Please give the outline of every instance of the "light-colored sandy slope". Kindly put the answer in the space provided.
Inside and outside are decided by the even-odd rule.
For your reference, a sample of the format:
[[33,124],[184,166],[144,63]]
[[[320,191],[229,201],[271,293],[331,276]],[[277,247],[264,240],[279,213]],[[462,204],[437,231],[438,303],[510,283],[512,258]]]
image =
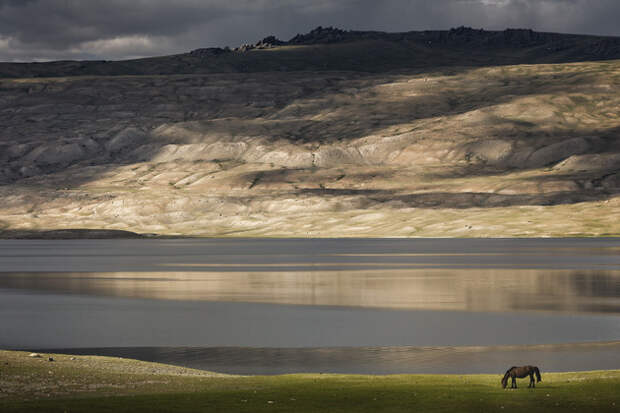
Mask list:
[[340,72],[47,79],[0,81],[0,182],[0,226],[13,229],[104,228],[171,234],[257,236],[551,236],[620,234],[620,69],[620,62],[613,62],[461,69],[455,68],[433,73],[360,74]]

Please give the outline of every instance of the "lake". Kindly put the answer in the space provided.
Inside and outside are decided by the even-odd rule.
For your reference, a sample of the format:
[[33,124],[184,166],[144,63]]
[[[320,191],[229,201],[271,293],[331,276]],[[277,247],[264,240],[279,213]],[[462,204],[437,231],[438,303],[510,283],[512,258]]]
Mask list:
[[620,368],[620,238],[600,239],[158,239],[136,240],[0,240],[0,348],[121,356],[239,374],[269,374],[295,372],[386,373],[500,373],[511,365],[526,363],[557,371]]

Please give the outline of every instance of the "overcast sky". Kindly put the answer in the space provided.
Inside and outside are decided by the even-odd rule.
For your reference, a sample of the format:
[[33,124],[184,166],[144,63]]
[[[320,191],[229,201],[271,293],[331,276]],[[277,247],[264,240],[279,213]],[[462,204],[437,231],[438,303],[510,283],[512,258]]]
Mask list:
[[527,28],[542,31],[595,34],[620,36],[620,0],[0,0],[0,61],[25,61],[71,59],[118,59],[185,52],[199,47],[222,46],[237,46],[244,43],[253,43],[272,33],[285,41],[298,33],[304,33],[319,25],[358,30],[402,31],[432,29],[446,29],[463,25],[484,29]]

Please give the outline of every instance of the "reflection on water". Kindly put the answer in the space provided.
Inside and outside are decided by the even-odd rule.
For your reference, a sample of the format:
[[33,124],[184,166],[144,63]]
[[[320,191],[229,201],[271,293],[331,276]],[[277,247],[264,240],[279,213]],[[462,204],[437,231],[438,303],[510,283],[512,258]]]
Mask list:
[[545,344],[620,340],[620,316],[607,314],[572,314],[545,312],[488,312],[412,310],[334,306],[307,306],[264,303],[158,300],[67,294],[35,293],[25,291],[0,289],[0,347],[23,348],[57,348],[159,346],[226,347],[231,346],[266,347],[413,346],[479,346]]
[[555,372],[612,369],[620,368],[620,342],[551,345],[478,347],[349,347],[327,348],[250,348],[230,347],[208,348],[176,347],[147,347],[56,349],[55,353],[123,357],[232,374],[259,374],[318,373],[367,374],[451,374],[502,373],[512,364],[541,366],[544,375],[547,370]]
[[569,312],[601,312],[620,313],[620,271],[582,270],[462,269],[425,269],[417,270],[332,271],[308,272],[165,272],[69,273],[5,273],[0,276],[0,288],[9,288],[124,297],[182,300],[236,301],[307,305],[349,306],[444,310],[487,311],[537,310]]

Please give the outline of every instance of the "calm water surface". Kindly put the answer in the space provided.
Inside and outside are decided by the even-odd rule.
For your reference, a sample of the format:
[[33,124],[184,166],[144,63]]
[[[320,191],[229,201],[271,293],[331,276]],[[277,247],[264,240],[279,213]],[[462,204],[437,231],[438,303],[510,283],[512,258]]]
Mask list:
[[557,370],[620,368],[620,239],[399,239],[263,240],[249,239],[29,241],[0,240],[0,348],[63,349],[68,352],[118,355],[236,373],[274,373],[304,371],[365,372],[491,372],[522,360]]

